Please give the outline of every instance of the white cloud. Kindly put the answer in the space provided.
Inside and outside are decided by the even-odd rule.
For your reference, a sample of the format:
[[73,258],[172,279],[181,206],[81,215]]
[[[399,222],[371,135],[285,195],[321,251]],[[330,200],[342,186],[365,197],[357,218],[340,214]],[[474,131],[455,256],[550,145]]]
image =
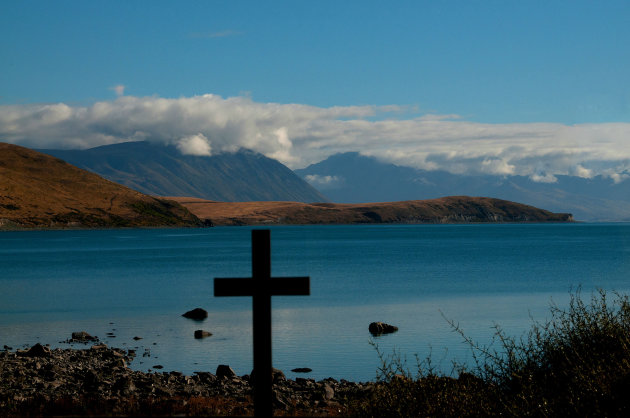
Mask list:
[[323,175],[319,175],[315,174],[316,175],[308,175],[305,177],[306,181],[315,187],[324,190],[333,188],[338,185],[342,183],[344,179],[338,176]]
[[300,168],[339,152],[356,151],[398,164],[433,170],[442,169],[458,173],[491,173],[499,175],[522,175],[549,181],[557,175],[567,174],[591,177],[600,174],[623,181],[630,165],[630,123],[616,123],[568,125],[553,123],[489,124],[467,121],[456,115],[420,115],[402,120],[399,115],[410,110],[401,106],[339,106],[327,108],[298,104],[258,103],[247,97],[224,98],[208,94],[200,96],[173,98],[121,96],[114,100],[98,102],[88,106],[71,106],[66,104],[0,105],[0,140],[38,148],[84,148],[133,140],[144,140],[178,145],[183,151],[202,155],[248,148],[279,160],[293,168]]
[[433,121],[452,120],[456,120],[461,119],[461,115],[451,114],[446,115],[432,114],[427,114],[420,117],[419,120],[426,121]]
[[557,179],[554,175],[545,173],[535,173],[531,175],[530,174],[530,179],[535,182],[542,183],[556,183]]
[[485,158],[481,163],[481,170],[483,173],[499,175],[505,176],[508,175],[513,175],[515,172],[515,166],[510,164],[504,160],[499,158]]
[[609,176],[616,184],[626,180],[629,178],[630,178],[630,174],[624,173],[611,173]]
[[109,88],[112,90],[117,94],[115,95],[119,96],[119,97],[124,95],[124,93],[126,86],[125,86],[121,84],[117,85]]
[[294,162],[298,159],[291,154],[291,149],[293,145],[289,137],[287,127],[283,126],[273,132],[276,136],[279,149],[269,155],[270,157],[284,162],[288,164]]
[[211,146],[207,138],[202,134],[197,134],[182,138],[176,143],[176,147],[181,153],[185,155],[206,156],[211,156]]
[[585,178],[592,178],[593,176],[593,170],[584,167],[580,164],[577,164],[571,174],[578,177]]
[[612,179],[616,183],[620,183],[630,178],[630,159],[629,161],[625,161],[625,163],[615,167],[607,168],[603,170],[603,175]]

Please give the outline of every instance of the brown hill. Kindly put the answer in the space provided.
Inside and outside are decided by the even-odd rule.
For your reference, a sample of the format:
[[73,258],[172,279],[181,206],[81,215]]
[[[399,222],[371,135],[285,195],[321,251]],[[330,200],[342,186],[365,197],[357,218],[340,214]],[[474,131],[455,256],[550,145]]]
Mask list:
[[178,203],[145,195],[104,179],[97,175],[73,166],[61,160],[26,148],[0,142],[0,228],[23,227],[123,227],[146,226],[193,226],[202,225],[201,221]]
[[379,203],[350,204],[279,202],[219,202],[193,198],[174,197],[169,199],[176,200],[201,219],[209,220],[215,225],[305,224],[342,224],[365,223],[472,223],[495,222],[570,222],[574,220],[570,214],[554,213],[523,204],[497,199],[480,197],[454,196],[437,199]]

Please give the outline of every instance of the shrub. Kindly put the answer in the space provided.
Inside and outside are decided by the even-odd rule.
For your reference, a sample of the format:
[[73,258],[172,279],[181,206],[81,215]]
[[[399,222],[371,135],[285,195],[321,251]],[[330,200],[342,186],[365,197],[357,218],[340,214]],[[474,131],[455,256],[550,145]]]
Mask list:
[[550,305],[551,319],[543,323],[534,321],[530,331],[520,338],[509,337],[499,326],[495,326],[494,340],[489,346],[483,346],[471,341],[454,321],[448,321],[471,347],[475,364],[471,369],[455,364],[456,378],[438,374],[430,365],[430,358],[418,364],[417,374],[412,378],[398,352],[387,358],[377,350],[382,362],[379,379],[370,398],[356,406],[357,414],[367,416],[473,416],[496,415],[519,416],[626,416],[630,410],[630,304],[628,297],[615,293],[611,302],[602,289],[592,295],[588,303],[583,300],[579,289],[571,294],[568,309],[562,309],[554,304]]

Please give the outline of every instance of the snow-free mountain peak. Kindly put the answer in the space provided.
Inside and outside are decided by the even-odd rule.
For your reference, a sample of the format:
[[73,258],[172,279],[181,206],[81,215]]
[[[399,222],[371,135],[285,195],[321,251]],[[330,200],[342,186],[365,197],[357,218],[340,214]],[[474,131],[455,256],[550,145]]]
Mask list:
[[98,147],[85,150],[42,150],[42,152],[55,156],[79,167],[96,173],[110,180],[148,194],[163,196],[184,196],[223,201],[279,201],[326,202],[327,198],[281,163],[256,152],[244,149],[231,153],[223,153],[210,156],[182,155],[175,146],[167,146],[146,141],[123,143]]

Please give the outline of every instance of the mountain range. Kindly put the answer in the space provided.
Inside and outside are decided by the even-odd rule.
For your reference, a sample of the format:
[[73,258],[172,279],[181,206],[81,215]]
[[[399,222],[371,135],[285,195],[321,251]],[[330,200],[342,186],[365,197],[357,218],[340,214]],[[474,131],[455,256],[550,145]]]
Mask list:
[[146,141],[103,146],[85,150],[40,150],[74,165],[100,175],[109,180],[150,195],[188,197],[228,202],[267,201],[289,201],[307,203],[327,202],[346,203],[414,201],[440,198],[446,196],[483,196],[521,203],[559,213],[572,213],[577,221],[630,221],[630,180],[618,182],[602,176],[587,178],[568,176],[556,176],[553,183],[537,182],[526,176],[463,175],[440,171],[429,171],[387,163],[355,152],[335,155],[303,169],[293,171],[279,162],[255,152],[244,149],[235,152],[204,156],[183,155],[175,146],[166,146]]
[[379,202],[436,198],[455,195],[485,196],[523,203],[555,212],[571,212],[576,220],[587,221],[630,221],[630,180],[615,183],[612,179],[598,176],[589,179],[571,176],[556,176],[556,183],[536,182],[525,176],[465,175],[454,174],[444,171],[427,171],[383,162],[373,157],[363,156],[355,152],[334,155],[318,163],[294,171],[317,188],[334,202],[345,203]]
[[[147,195],[104,178],[97,174],[77,167],[57,157],[15,145],[0,142],[0,229],[39,227],[43,228],[92,227],[183,226],[266,224],[407,223],[516,222],[570,222],[574,219],[567,213],[554,213],[518,203],[483,197],[453,196],[430,200],[414,200],[382,203],[342,204],[318,202],[276,201],[221,202],[188,196],[161,198]],[[257,183],[263,192],[285,193],[292,197],[298,195],[290,186],[305,194],[312,186],[302,187],[307,183],[278,162],[246,150],[214,157],[183,157],[172,147],[163,147],[144,142],[106,146],[84,151],[47,151],[53,154],[109,174],[110,178],[120,178],[137,189],[144,188],[156,194],[167,194],[163,188],[180,186],[177,190],[186,194],[191,191],[204,195],[208,183],[220,185],[230,196],[238,196],[242,182],[248,182],[248,190],[255,190]],[[202,170],[207,177],[222,172],[220,180],[199,176]],[[317,193],[309,195],[324,200],[323,195]],[[276,178],[281,183],[279,188],[274,185]],[[190,177],[177,176],[186,171]]]
[[275,201],[326,202],[328,199],[287,167],[275,160],[258,153],[244,149],[231,153],[222,153],[210,156],[183,155],[175,146],[155,144],[148,141],[140,141],[109,145],[83,150],[66,150],[48,149],[39,151],[54,156],[78,167],[95,173],[107,179],[147,194],[161,196],[187,196],[222,201]]

